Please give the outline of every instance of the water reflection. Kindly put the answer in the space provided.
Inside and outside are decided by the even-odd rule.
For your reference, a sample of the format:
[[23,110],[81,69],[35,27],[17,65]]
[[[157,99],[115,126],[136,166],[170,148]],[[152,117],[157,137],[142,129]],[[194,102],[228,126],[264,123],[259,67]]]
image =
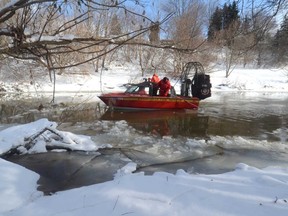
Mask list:
[[69,152],[49,152],[47,153],[42,153],[30,155],[14,156],[7,159],[10,161],[19,164],[39,174],[40,178],[38,182],[38,189],[46,194],[54,193],[55,192],[88,185],[105,182],[113,179],[113,175],[128,162],[123,161],[120,153],[113,153],[113,155],[103,153],[100,155],[97,153]]
[[153,135],[166,136],[170,136],[177,137],[175,136],[196,137],[203,137],[207,136],[209,117],[193,112],[188,113],[184,111],[120,111],[112,111],[108,110],[101,116],[101,120],[117,121],[121,120],[125,120],[128,124],[136,129]]
[[42,118],[46,118],[52,121],[59,123],[68,122],[72,123],[83,122],[92,122],[96,120],[101,116],[105,109],[97,102],[91,103],[67,103],[51,104],[44,100],[39,101],[35,100],[21,100],[19,101],[11,101],[0,104],[0,124],[23,124],[32,122]]
[[211,136],[238,136],[249,137],[256,140],[279,141],[288,141],[288,135],[287,133],[288,129],[287,125],[288,119],[288,97],[287,93],[255,93],[240,93],[214,93],[214,97],[219,97],[219,100],[208,103],[205,101],[202,105],[202,109],[209,117],[209,127],[208,134]]

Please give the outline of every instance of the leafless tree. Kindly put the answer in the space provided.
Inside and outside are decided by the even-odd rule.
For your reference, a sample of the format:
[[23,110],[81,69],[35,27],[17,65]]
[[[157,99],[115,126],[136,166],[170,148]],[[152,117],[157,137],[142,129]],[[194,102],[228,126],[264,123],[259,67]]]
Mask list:
[[182,68],[187,61],[196,60],[198,55],[203,51],[204,45],[206,41],[206,38],[204,29],[207,24],[208,8],[206,4],[202,1],[196,0],[190,0],[186,1],[182,0],[178,1],[174,0],[169,0],[167,4],[162,7],[168,12],[173,12],[174,14],[173,19],[169,20],[167,35],[173,42],[176,46],[181,47],[181,50],[173,50],[175,68],[175,72],[180,72]]
[[[204,15],[206,9],[200,0],[179,1],[173,0],[168,0],[171,4],[164,17],[154,21],[145,15],[144,11],[141,7],[141,0],[134,0],[135,6],[141,9],[130,9],[127,5],[128,0],[55,0],[2,0],[0,12],[0,57],[4,58],[8,56],[12,58],[37,62],[47,68],[51,79],[55,83],[56,80],[55,71],[99,60],[101,58],[103,63],[106,55],[126,45],[129,47],[136,45],[142,47],[166,49],[172,50],[178,65],[181,69],[181,63],[194,57],[199,51],[205,41],[205,36],[203,32]],[[130,20],[132,15],[143,21],[136,24],[124,25],[120,35],[109,35],[112,18],[116,12],[124,23],[131,23],[136,19]],[[275,0],[271,1],[267,2],[261,10],[269,11],[269,8],[274,10],[272,16],[275,16],[287,4],[287,0]],[[169,43],[157,42],[159,31],[163,30],[162,25],[170,18],[172,13],[175,15],[170,24],[170,32],[166,32]],[[255,21],[259,12],[253,4],[253,12],[251,16]],[[255,31],[266,25],[268,21],[253,30],[257,36],[262,35],[261,31]],[[152,29],[152,39],[152,44],[148,39]],[[250,4],[257,2],[249,0]]]
[[231,24],[228,29],[222,30],[218,32],[215,41],[223,52],[226,69],[226,77],[228,77],[232,72],[236,64],[240,63],[240,60],[243,60],[244,66],[250,61],[256,61],[258,67],[261,65],[264,58],[264,47],[268,45],[266,44],[266,39],[271,33],[271,32],[275,26],[275,18],[287,4],[287,0],[265,1],[247,0],[238,1],[238,5],[240,12],[240,18],[239,22],[235,22]]
[[[153,23],[148,17],[128,9],[124,3],[128,0],[116,1],[72,0],[17,0],[15,1],[2,1],[3,6],[0,10],[0,55],[25,60],[32,60],[41,64],[48,69],[51,80],[56,81],[55,71],[58,70],[80,65],[100,58],[126,44],[137,44],[134,39],[150,31],[151,25],[147,23],[147,26],[131,28],[119,35],[115,36],[108,36],[109,29],[107,23],[111,21],[107,17],[112,10],[118,9],[122,10],[125,15],[131,14],[141,17]],[[141,44],[151,46],[147,42]],[[140,1],[135,1],[136,5]],[[95,23],[94,18],[98,18]],[[70,61],[62,60],[66,58]],[[159,25],[163,24],[160,20]],[[90,28],[86,28],[88,24]]]

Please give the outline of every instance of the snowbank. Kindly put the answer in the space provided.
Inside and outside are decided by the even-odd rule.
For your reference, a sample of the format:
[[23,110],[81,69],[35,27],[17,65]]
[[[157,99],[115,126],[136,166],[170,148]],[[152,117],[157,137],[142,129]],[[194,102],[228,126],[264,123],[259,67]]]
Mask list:
[[17,148],[17,150],[23,154],[26,153],[34,153],[47,152],[46,146],[74,150],[96,151],[99,147],[88,136],[80,135],[76,135],[69,132],[59,131],[56,129],[57,125],[55,122],[51,122],[46,119],[42,119],[27,124],[15,126],[0,131],[0,155],[8,151],[13,148]]
[[[43,196],[35,190],[36,180],[36,175],[14,164],[9,163],[0,159],[1,169],[0,185],[1,189],[0,200],[0,213],[4,216],[20,215],[25,216],[65,215],[69,216],[88,215],[135,215],[140,216],[155,215],[159,216],[176,215],[182,216],[191,215],[191,211],[195,215],[215,216],[216,215],[243,215],[247,216],[251,215],[273,215],[282,216],[287,215],[288,207],[288,169],[280,168],[269,168],[261,170],[242,164],[238,164],[235,171],[219,175],[190,175],[179,169],[176,175],[165,173],[157,173],[152,176],[145,176],[143,173],[131,174],[135,165],[130,163],[118,173],[114,180],[104,183],[57,193],[50,196]],[[8,167],[4,171],[3,167]]]
[[[74,75],[68,74],[56,75],[56,90],[58,95],[62,93],[96,93],[98,94],[125,90],[123,84],[134,82],[142,82],[144,77],[142,77],[141,70],[133,65],[119,66],[112,65],[98,73],[91,70],[74,74],[70,72]],[[221,91],[254,91],[277,92],[288,92],[288,71],[284,69],[234,69],[230,76],[226,79],[224,69],[209,73],[212,85],[212,92]],[[4,88],[9,92],[16,92],[15,88],[24,93],[51,93],[53,89],[53,84],[46,81],[50,78],[47,76],[46,78],[41,77],[41,80],[36,80],[31,84],[29,80],[20,84],[20,83],[0,83],[0,87]],[[170,77],[172,85],[175,87],[176,92],[180,93],[180,85],[179,80]],[[152,77],[154,72],[152,71],[145,74],[145,77]],[[165,74],[159,74],[160,77],[168,76]]]

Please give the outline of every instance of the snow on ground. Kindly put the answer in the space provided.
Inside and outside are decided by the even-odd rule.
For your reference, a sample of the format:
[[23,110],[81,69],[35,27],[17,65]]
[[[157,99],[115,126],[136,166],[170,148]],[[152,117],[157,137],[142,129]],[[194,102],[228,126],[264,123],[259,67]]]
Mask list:
[[[23,125],[19,125],[12,127],[6,129],[0,132],[0,155],[8,151],[12,148],[18,147],[18,149],[22,154],[29,153],[34,153],[47,152],[46,145],[62,147],[63,148],[68,148],[74,150],[97,151],[98,147],[89,137],[85,136],[76,135],[69,132],[65,132],[56,130],[57,125],[55,122],[51,122],[46,119],[41,119],[34,122]],[[35,143],[31,149],[24,146],[30,142]]]
[[[225,73],[222,69],[216,72],[210,73],[212,86],[212,92],[219,91],[261,91],[284,92],[288,92],[288,71],[277,69],[272,70],[270,69],[235,69],[228,78],[225,78]],[[123,84],[131,82],[139,82],[143,81],[143,77],[142,77],[139,69],[126,67],[113,67],[103,71],[101,77],[99,73],[91,75],[88,77],[79,77],[71,79],[67,83],[67,77],[65,76],[57,78],[59,85],[55,88],[59,91],[76,91],[99,92],[123,91]],[[175,85],[175,89],[179,91],[179,80],[171,80],[172,85]],[[53,85],[42,85],[43,91],[51,91]],[[152,71],[147,73],[144,77],[152,77],[153,73]],[[160,78],[165,76],[165,74],[159,74]],[[31,91],[35,91],[32,87]],[[65,86],[63,84],[65,80]]]
[[211,75],[212,83],[214,87],[213,91],[222,90],[229,90],[227,91],[235,90],[240,91],[238,90],[248,91],[281,92],[288,92],[288,71],[281,69],[235,69],[228,78],[225,78],[223,71],[218,71],[214,74],[213,72]]
[[[79,72],[71,76],[68,72],[68,74],[57,75],[56,90],[58,94],[66,92],[81,93],[95,93],[100,94],[103,92],[122,91],[126,89],[122,85],[131,82],[141,82],[145,78],[152,77],[154,71],[147,71],[143,77],[140,69],[132,65],[112,65],[96,73],[97,72]],[[288,92],[288,69],[239,69],[235,68],[227,79],[225,76],[225,70],[219,70],[208,73],[211,77],[212,88],[212,92],[221,91],[243,91]],[[22,83],[0,83],[0,87],[4,87],[9,92],[15,92],[15,88],[19,89],[25,92],[35,93],[52,92],[53,88],[53,84],[48,81],[50,77],[47,76],[30,84],[30,82]],[[172,85],[174,85],[176,92],[180,93],[179,80],[174,80],[170,77]],[[167,74],[159,73],[160,78],[166,76]]]
[[146,176],[142,173],[130,174],[136,164],[129,164],[122,168],[122,172],[118,173],[113,181],[56,193],[50,196],[44,196],[35,190],[37,175],[17,165],[9,163],[1,159],[0,198],[0,215],[6,216],[61,215],[73,216],[84,215],[135,215],[139,216],[156,215],[192,215],[203,215],[207,216],[224,215],[274,215],[281,216],[287,215],[288,207],[288,168],[268,168],[261,170],[242,164],[238,164],[235,171],[219,175],[191,175],[179,170],[175,175],[166,173],[156,173],[152,176]]
[[[246,215],[274,215],[281,216],[287,215],[288,209],[288,167],[269,167],[262,170],[246,165],[244,161],[236,166],[234,171],[217,175],[189,174],[180,169],[175,175],[162,172],[156,173],[152,176],[146,176],[142,173],[132,173],[136,166],[134,163],[129,163],[115,174],[115,179],[112,181],[56,193],[50,196],[45,196],[40,192],[36,190],[38,175],[18,165],[0,159],[0,216],[6,216],[19,215],[23,216],[42,215],[76,215],[135,215],[139,216],[154,215],[178,215],[182,216],[191,215]],[[101,144],[96,144],[88,137],[56,130],[56,123],[44,119],[24,125],[14,126],[0,131],[0,153],[5,152],[11,148],[20,145],[22,152],[43,152],[44,141],[57,146],[68,147],[72,149],[93,150],[100,148]],[[286,70],[241,70],[235,69],[229,78],[224,77],[224,71],[215,72],[210,74],[213,87],[213,91],[257,91],[288,92],[288,76]],[[104,71],[102,77],[95,74],[84,77],[80,75],[74,79],[63,76],[57,76],[57,91],[89,92],[114,91],[122,90],[121,84],[135,80],[135,72],[138,80],[143,79],[134,67],[114,67]],[[52,130],[45,131],[45,139],[38,137],[34,148],[29,150],[21,147],[25,146],[24,137],[32,138],[36,131],[45,127]],[[51,91],[53,85],[43,82],[37,87],[37,91]],[[26,85],[29,91],[35,91],[35,86]]]

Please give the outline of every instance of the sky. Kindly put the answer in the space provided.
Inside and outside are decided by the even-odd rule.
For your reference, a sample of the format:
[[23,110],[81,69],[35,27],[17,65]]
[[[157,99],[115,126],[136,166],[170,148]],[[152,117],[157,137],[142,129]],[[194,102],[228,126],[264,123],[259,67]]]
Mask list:
[[[136,164],[130,161],[116,172],[113,180],[102,183],[59,192],[46,196],[37,189],[38,174],[19,165],[0,159],[0,216],[7,216],[38,216],[55,215],[66,216],[93,215],[110,216],[115,215],[156,216],[180,216],[195,215],[204,216],[253,215],[269,216],[273,215],[286,216],[288,211],[288,166],[272,166],[261,169],[247,165],[244,161],[236,165],[233,171],[221,174],[190,174],[180,169],[174,174],[163,172],[156,172],[152,176],[148,176],[143,173],[132,173],[136,168]],[[21,147],[23,153],[34,154],[47,151],[45,147],[46,143],[43,137],[52,141],[49,145],[54,145],[66,147],[76,150],[94,151],[103,147],[109,147],[109,145],[103,145],[103,140],[91,140],[91,137],[58,130],[56,122],[52,122],[47,119],[40,119],[30,123],[11,126],[7,128],[0,126],[0,154],[7,151],[16,145]],[[219,100],[213,96],[213,92],[219,91],[232,92],[267,92],[282,93],[281,97],[288,94],[288,74],[286,69],[235,69],[229,78],[224,77],[225,72],[220,70],[210,73],[212,84],[212,97],[206,100]],[[109,67],[103,74],[101,78],[102,88],[94,84],[100,82],[100,74],[91,73],[88,77],[79,75],[72,78],[58,77],[57,90],[80,92],[95,91],[99,95],[101,91],[112,92],[123,90],[122,84],[131,81],[142,80],[142,76],[134,77],[136,68],[132,65],[115,65]],[[50,128],[44,134],[36,139],[35,146],[29,150],[24,148],[24,138],[46,127]],[[37,91],[51,91],[51,86],[43,78],[43,83],[38,83]],[[20,86],[25,92],[35,91],[35,86],[31,87],[28,83]],[[287,142],[278,142],[279,148],[288,153]],[[115,127],[124,128],[126,123],[121,120]],[[63,139],[63,143],[54,135],[59,134]],[[159,140],[164,143],[170,139],[166,137]],[[201,140],[197,140],[194,144],[201,145]],[[12,89],[13,83],[5,85]]]

